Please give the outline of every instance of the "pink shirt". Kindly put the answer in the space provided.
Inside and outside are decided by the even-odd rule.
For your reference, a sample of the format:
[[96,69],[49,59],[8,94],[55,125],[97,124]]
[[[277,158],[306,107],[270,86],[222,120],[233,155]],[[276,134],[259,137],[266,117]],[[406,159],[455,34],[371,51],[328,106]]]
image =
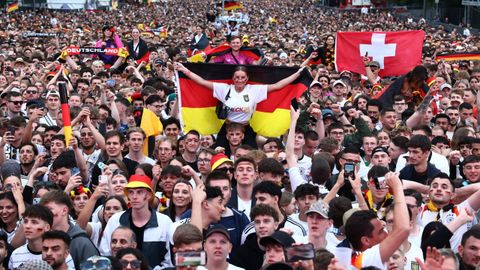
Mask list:
[[[226,53],[226,54],[219,56],[215,57],[214,60],[215,63],[234,64],[235,65],[239,64],[242,65],[252,65],[255,60],[246,56],[242,54],[240,54],[237,56],[233,57],[232,53]],[[235,61],[235,58],[236,58],[237,61]]]

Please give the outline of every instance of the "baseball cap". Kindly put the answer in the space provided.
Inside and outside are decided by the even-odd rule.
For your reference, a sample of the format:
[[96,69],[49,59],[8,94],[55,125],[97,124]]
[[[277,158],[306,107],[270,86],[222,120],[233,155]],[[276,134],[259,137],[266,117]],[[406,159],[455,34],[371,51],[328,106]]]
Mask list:
[[440,86],[440,90],[443,90],[444,88],[448,88],[452,89],[452,86],[450,84],[446,83],[445,83]]
[[215,170],[217,168],[222,164],[226,162],[229,162],[233,164],[233,161],[229,159],[226,155],[222,153],[219,153],[215,155],[211,158],[210,164],[211,166],[211,171]]
[[333,84],[332,86],[334,87],[335,85],[340,84],[344,86],[344,87],[348,87],[347,86],[342,80],[336,80]]
[[127,189],[134,188],[145,188],[149,190],[153,193],[152,185],[152,181],[151,180],[148,176],[142,175],[131,175],[128,183],[125,187],[125,193]]
[[352,215],[354,213],[361,210],[361,209],[357,207],[358,208],[354,208],[350,209],[343,214],[343,218],[342,218],[344,226],[348,220]]
[[307,215],[310,213],[316,213],[327,219],[328,219],[329,205],[326,203],[321,199],[319,199],[319,200],[310,206],[310,208],[304,213]]
[[288,57],[288,55],[284,52],[282,52],[279,56],[280,59],[287,59]]
[[379,146],[375,147],[372,151],[372,156],[376,153],[383,152],[387,154],[388,156],[388,151],[385,147],[381,146]]
[[292,245],[295,241],[288,233],[281,231],[275,231],[272,235],[264,237],[260,240],[260,245],[265,246],[269,244],[270,243],[274,243],[279,244],[284,247],[288,247]]
[[310,88],[311,88],[316,85],[317,85],[321,86],[320,82],[316,80],[312,81],[312,83],[310,84]]
[[328,109],[322,109],[322,115],[324,119],[326,118],[330,118],[334,119],[335,118],[334,114],[332,110],[327,108]]
[[220,233],[224,235],[229,241],[231,241],[230,236],[229,232],[228,234],[228,230],[224,225],[220,224],[215,224],[217,225],[214,225],[207,230],[205,237],[205,239],[210,238],[208,237],[215,233]]
[[290,265],[286,263],[282,262],[275,262],[277,263],[268,264],[262,267],[260,270],[293,270],[294,268]]
[[377,61],[371,61],[371,63],[370,61],[368,65],[371,66],[375,66],[380,67],[380,63]]
[[39,108],[44,108],[45,106],[44,102],[42,100],[36,99],[35,100],[31,100],[26,103],[26,107],[28,108],[32,107]]
[[54,95],[60,97],[59,93],[57,92],[59,91],[53,90],[49,91],[48,90],[46,97],[47,99],[49,96],[53,96]]

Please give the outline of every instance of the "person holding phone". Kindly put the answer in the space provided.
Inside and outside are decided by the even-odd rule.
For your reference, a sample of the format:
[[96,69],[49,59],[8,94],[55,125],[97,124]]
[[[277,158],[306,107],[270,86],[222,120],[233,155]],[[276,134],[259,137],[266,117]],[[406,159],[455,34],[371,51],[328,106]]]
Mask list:
[[245,127],[245,135],[243,140],[243,144],[248,144],[257,149],[256,134],[249,124],[250,119],[255,111],[257,104],[266,99],[269,92],[278,90],[288,85],[300,76],[304,68],[300,68],[299,70],[288,77],[281,80],[274,84],[262,85],[256,85],[248,84],[248,69],[244,66],[238,66],[235,70],[232,79],[234,84],[217,83],[206,80],[189,70],[180,63],[176,62],[174,66],[176,70],[181,72],[198,84],[213,91],[213,96],[224,104],[228,111],[225,123],[222,126],[217,136],[216,146],[220,146],[226,149],[229,145],[227,139],[226,126],[231,123],[238,123]]

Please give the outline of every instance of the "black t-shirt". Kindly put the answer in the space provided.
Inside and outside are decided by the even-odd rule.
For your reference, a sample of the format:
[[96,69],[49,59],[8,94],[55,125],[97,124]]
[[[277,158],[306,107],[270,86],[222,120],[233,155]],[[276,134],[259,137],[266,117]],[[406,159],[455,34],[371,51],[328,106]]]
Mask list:
[[137,248],[138,250],[142,250],[142,247],[144,239],[144,232],[146,228],[147,222],[144,226],[140,227],[135,226],[135,225],[132,219],[132,216],[130,216],[130,222],[132,231],[135,233],[136,237]]

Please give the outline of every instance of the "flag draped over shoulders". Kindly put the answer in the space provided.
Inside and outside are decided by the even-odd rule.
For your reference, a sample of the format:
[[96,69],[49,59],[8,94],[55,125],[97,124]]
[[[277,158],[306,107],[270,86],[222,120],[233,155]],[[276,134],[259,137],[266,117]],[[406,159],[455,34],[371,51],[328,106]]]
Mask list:
[[[299,97],[308,87],[312,80],[308,71],[304,70],[301,76],[296,80],[282,89],[268,93],[268,98],[258,104],[250,122],[253,129],[260,135],[270,137],[282,136],[288,128],[290,123],[290,104],[293,97]],[[216,115],[215,110],[218,100],[213,97],[213,91],[197,84],[179,71],[179,96],[183,124],[185,132],[194,129],[203,134],[211,134],[218,133],[223,123]],[[273,84],[283,79],[296,72],[299,68],[283,67],[259,66],[248,66],[249,84]],[[212,64],[195,64],[191,63],[185,65],[188,69],[203,78],[210,81],[232,84],[232,76],[236,67],[235,65]]]

